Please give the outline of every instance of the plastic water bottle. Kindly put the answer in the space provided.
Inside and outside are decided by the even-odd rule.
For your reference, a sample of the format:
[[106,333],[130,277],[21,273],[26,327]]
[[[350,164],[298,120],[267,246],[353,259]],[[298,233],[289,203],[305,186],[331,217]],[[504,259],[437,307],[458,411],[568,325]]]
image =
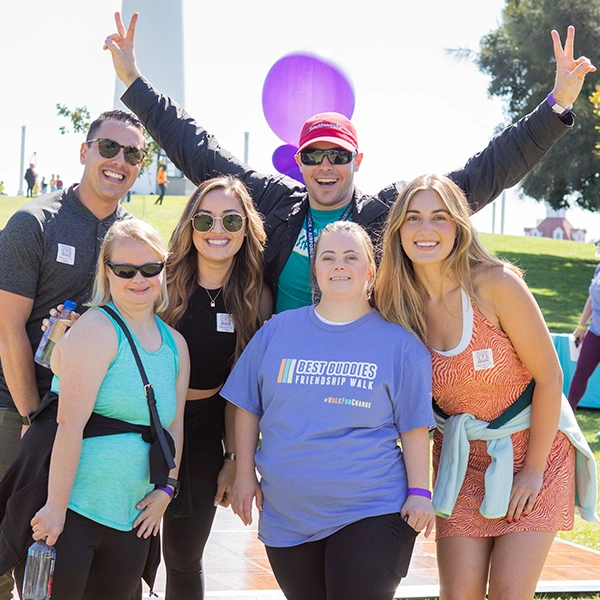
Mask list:
[[23,596],[23,600],[50,600],[52,592],[52,583],[56,556],[56,552],[53,546],[48,546],[44,540],[39,540],[30,546],[28,553],[24,575]]
[[63,311],[56,317],[51,317],[49,326],[44,333],[37,348],[34,358],[35,362],[47,368],[50,368],[50,360],[53,349],[60,338],[71,325],[71,313],[76,307],[76,303],[70,300],[65,300]]

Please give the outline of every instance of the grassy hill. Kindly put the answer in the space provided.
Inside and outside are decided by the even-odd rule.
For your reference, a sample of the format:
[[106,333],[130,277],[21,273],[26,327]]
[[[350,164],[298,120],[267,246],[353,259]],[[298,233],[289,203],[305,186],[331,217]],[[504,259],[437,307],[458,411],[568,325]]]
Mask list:
[[525,270],[525,280],[532,291],[544,315],[550,331],[558,333],[569,333],[575,328],[588,295],[588,287],[596,266],[600,260],[595,255],[595,245],[543,238],[481,234],[480,239],[487,249],[499,256],[507,259]]

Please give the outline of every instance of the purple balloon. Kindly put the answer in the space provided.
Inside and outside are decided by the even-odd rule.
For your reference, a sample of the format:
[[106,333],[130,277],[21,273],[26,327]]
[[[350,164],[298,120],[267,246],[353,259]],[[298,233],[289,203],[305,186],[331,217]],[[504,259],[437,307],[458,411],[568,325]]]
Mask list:
[[297,164],[296,165],[283,174],[287,176],[303,184],[304,184],[304,181],[303,176]]
[[284,174],[288,171],[296,166],[295,155],[297,153],[298,147],[288,144],[280,146],[274,151],[272,161],[275,168],[278,172]]
[[262,97],[264,115],[273,132],[281,139],[289,144],[297,145],[301,127],[308,118],[320,112],[337,112],[351,118],[355,103],[353,86],[340,67],[329,61],[310,53],[294,53],[283,57],[272,66],[265,79]]

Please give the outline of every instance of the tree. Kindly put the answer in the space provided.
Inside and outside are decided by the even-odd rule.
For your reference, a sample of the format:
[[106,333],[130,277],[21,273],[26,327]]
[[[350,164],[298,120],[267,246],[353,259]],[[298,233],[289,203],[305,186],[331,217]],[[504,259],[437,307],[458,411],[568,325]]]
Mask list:
[[[550,30],[556,29],[564,40],[568,25],[575,25],[576,56],[595,52],[600,46],[600,0],[507,0],[502,25],[482,38],[480,42],[480,51],[475,61],[481,71],[491,76],[488,94],[506,99],[506,116],[513,122],[532,111],[545,97],[551,89],[554,79],[555,67]],[[589,101],[595,89],[594,77],[588,77],[573,110],[576,116],[574,130],[556,145],[522,182],[522,191],[537,200],[545,200],[555,208],[566,207],[573,200],[582,207],[591,210],[600,210],[600,164],[597,151],[597,134],[595,130],[600,122],[599,110]]]
[[[91,124],[91,116],[89,111],[85,105],[71,110],[65,105],[57,104],[56,106],[58,115],[69,119],[74,133],[81,133],[86,134]],[[147,131],[145,131],[146,145],[146,149],[147,153],[143,161],[141,170],[138,176],[142,174],[145,170],[151,166],[158,154],[160,148],[156,142],[151,138]],[[70,132],[66,126],[62,126],[58,129],[63,135]]]

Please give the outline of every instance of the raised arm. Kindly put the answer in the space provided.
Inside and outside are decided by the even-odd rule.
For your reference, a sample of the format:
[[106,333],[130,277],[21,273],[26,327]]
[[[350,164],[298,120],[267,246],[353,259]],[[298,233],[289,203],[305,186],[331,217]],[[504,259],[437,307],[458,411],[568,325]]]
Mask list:
[[136,63],[134,39],[138,14],[134,14],[126,31],[119,14],[115,13],[117,32],[106,38],[104,48],[110,51],[117,75],[128,88],[120,100],[141,119],[150,134],[180,171],[191,181],[197,185],[210,178],[225,175],[230,175],[240,178],[247,186],[258,209],[264,212],[271,206],[277,205],[283,196],[293,195],[295,189],[300,194],[305,192],[304,186],[285,176],[259,174],[219,145],[218,141],[200,125],[181,107],[168,97],[161,94],[142,76]]
[[561,42],[560,35],[555,29],[551,33],[556,63],[556,70],[555,83],[552,94],[557,103],[566,108],[572,106],[580,94],[585,78],[586,74],[596,71],[595,67],[587,57],[574,58],[574,46],[575,30],[573,26],[568,26],[567,34],[564,49]]
[[131,19],[128,29],[125,30],[120,13],[116,11],[115,16],[117,31],[118,32],[107,37],[104,44],[104,50],[110,50],[115,71],[120,80],[128,87],[142,74],[138,69],[135,55],[135,31],[139,13],[134,13]]
[[[485,149],[468,160],[465,166],[448,174],[465,192],[473,210],[478,211],[496,198],[502,191],[515,185],[540,162],[548,151],[570,128],[574,121],[571,113],[561,117],[554,112],[545,99],[534,111],[506,129],[492,140]],[[564,49],[562,47],[559,34],[553,30],[552,35],[556,65],[556,76],[552,95],[557,103],[566,108],[572,106],[580,93],[586,74],[597,70],[586,57],[573,58],[574,28],[570,25]]]

